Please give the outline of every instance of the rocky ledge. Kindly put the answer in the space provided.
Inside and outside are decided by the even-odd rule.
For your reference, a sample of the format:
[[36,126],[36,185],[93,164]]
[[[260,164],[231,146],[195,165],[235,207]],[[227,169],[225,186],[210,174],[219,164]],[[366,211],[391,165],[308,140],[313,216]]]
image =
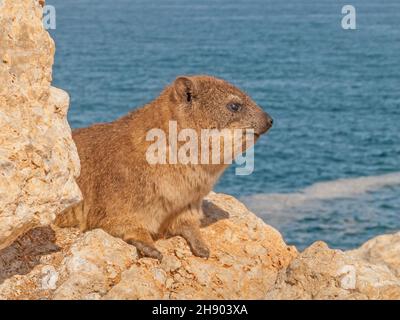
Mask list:
[[211,194],[204,204],[205,214],[202,231],[211,248],[211,256],[207,260],[193,256],[184,239],[177,237],[158,241],[156,245],[164,255],[163,261],[147,258],[139,258],[135,248],[121,240],[113,237],[101,230],[95,230],[81,234],[78,230],[72,229],[43,228],[35,229],[21,237],[11,246],[0,252],[0,298],[5,299],[192,299],[262,299],[274,283],[279,270],[286,267],[297,254],[296,248],[285,245],[280,234],[246,209],[244,205],[232,197],[219,194]]
[[204,203],[205,217],[201,231],[211,248],[211,257],[207,260],[193,256],[186,243],[181,237],[159,240],[157,246],[165,256],[162,262],[148,258],[140,258],[135,248],[99,229],[82,233],[75,229],[61,229],[54,227],[43,227],[32,229],[7,248],[0,251],[0,299],[400,299],[400,234],[380,236],[367,242],[359,249],[345,252],[331,249],[323,242],[317,242],[299,254],[295,247],[286,245],[278,231],[264,223],[235,198],[225,195],[212,193]]
[[51,76],[54,53],[53,41],[43,27],[41,20],[43,0],[0,0],[0,268],[0,299],[282,299],[400,299],[400,234],[381,236],[371,240],[358,249],[346,252],[329,249],[325,243],[317,242],[300,254],[293,246],[286,245],[278,231],[264,223],[233,197],[211,193],[204,203],[205,218],[202,222],[202,232],[211,249],[211,257],[206,260],[193,256],[184,240],[178,236],[157,241],[157,246],[164,255],[163,261],[139,257],[134,247],[99,230],[82,233],[75,229],[59,229],[51,225],[58,213],[81,200],[81,194],[75,180],[79,173],[79,160],[66,117],[69,101],[67,93],[51,86]]

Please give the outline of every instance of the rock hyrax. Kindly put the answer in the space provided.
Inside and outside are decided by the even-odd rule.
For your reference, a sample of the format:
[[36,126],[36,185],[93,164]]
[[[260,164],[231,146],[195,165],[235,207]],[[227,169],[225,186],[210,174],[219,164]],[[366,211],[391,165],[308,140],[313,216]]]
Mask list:
[[272,119],[250,97],[234,86],[223,80],[208,76],[179,77],[163,90],[159,97],[150,103],[113,122],[100,124],[74,131],[73,136],[81,161],[81,174],[77,181],[83,194],[83,202],[76,207],[58,216],[56,222],[60,227],[79,226],[82,231],[98,228],[102,228],[113,236],[118,237],[135,246],[142,255],[162,260],[162,255],[155,247],[154,240],[160,237],[180,235],[187,241],[194,255],[202,257],[209,257],[209,250],[200,233],[200,220],[202,216],[202,200],[209,193],[228,164],[149,164],[146,158],[146,151],[153,142],[147,141],[146,136],[151,129],[158,128],[168,133],[169,121],[176,121],[178,130],[189,128],[199,133],[204,129],[254,129],[255,140],[272,126]]

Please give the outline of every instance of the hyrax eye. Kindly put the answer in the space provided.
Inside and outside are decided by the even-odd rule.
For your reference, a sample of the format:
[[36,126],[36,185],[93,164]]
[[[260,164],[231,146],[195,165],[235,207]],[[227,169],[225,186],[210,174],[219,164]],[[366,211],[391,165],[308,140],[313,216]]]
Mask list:
[[229,103],[227,106],[228,110],[230,110],[232,112],[239,112],[242,108],[243,107],[239,104],[237,103]]

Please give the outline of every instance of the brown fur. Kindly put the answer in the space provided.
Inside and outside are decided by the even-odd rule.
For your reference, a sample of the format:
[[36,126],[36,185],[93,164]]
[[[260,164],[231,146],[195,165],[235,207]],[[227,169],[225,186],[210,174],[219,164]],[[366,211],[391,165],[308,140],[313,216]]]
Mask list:
[[[99,228],[136,246],[143,255],[161,259],[162,255],[154,246],[153,239],[167,235],[179,235],[185,238],[196,256],[208,257],[209,250],[200,233],[201,204],[204,197],[210,192],[227,165],[178,164],[150,165],[145,158],[146,150],[152,142],[146,141],[146,134],[150,129],[159,128],[168,133],[168,120],[177,120],[179,130],[183,128],[191,128],[199,131],[206,128],[253,128],[258,136],[268,130],[272,124],[271,118],[265,113],[244,93],[232,85],[222,80],[207,76],[196,76],[192,77],[181,77],[165,89],[156,100],[111,123],[97,124],[90,127],[73,131],[73,138],[77,146],[81,162],[81,174],[78,181],[85,200],[77,207],[58,217],[57,222],[59,226],[78,226],[83,230]],[[243,107],[240,112],[234,113],[225,108],[230,102],[242,103]]]

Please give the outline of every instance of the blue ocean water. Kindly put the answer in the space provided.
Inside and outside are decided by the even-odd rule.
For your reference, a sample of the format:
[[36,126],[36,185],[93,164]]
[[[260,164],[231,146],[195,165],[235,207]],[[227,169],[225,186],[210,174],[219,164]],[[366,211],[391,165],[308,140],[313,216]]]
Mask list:
[[[57,13],[57,30],[50,31],[57,45],[53,84],[64,89],[72,95],[69,119],[73,127],[87,126],[95,122],[110,121],[151,100],[179,74],[210,74],[227,79],[247,91],[275,120],[274,128],[255,147],[255,172],[249,176],[235,176],[233,166],[223,177],[215,190],[237,196],[266,221],[279,229],[287,241],[302,248],[317,240],[326,240],[332,247],[353,248],[375,235],[400,230],[400,118],[400,2],[396,0],[303,0],[236,0],[206,0],[202,1],[180,0],[122,0],[106,1],[84,0],[48,0],[47,4],[54,5]],[[352,4],[357,12],[357,30],[342,30],[342,6]],[[315,196],[322,185],[325,196]],[[372,177],[367,182],[359,177]],[[296,201],[300,193],[302,201]]]

